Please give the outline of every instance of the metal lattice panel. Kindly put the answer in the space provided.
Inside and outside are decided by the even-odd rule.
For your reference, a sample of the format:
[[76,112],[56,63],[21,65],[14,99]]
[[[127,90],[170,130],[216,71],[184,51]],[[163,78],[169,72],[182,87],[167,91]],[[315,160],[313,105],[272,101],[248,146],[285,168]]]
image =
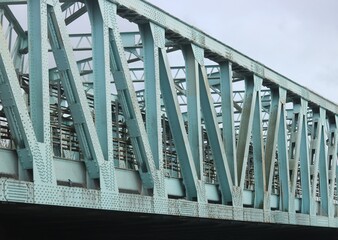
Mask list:
[[[338,109],[336,105],[200,31],[169,15],[143,0],[90,0],[84,1],[0,0],[0,147],[7,150],[0,153],[0,197],[1,201],[18,202],[147,213],[242,221],[337,227],[337,191]],[[15,7],[20,4],[20,11]]]

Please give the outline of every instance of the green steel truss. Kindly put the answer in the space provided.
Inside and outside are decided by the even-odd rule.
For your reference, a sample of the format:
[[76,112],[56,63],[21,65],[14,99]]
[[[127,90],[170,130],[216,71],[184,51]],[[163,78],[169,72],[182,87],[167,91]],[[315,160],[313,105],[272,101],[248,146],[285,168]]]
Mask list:
[[0,0],[0,190],[0,201],[32,203],[197,217],[217,219],[334,227],[338,227],[337,187],[338,106],[259,63],[142,0],[98,0],[74,1],[40,0]]

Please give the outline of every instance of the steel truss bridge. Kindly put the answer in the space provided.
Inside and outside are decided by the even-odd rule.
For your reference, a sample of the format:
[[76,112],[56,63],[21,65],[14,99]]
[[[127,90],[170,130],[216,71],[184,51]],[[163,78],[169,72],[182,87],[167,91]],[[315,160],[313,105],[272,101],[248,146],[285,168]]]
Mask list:
[[149,214],[155,219],[162,216],[197,219],[251,223],[330,229],[338,228],[337,180],[338,106],[256,61],[142,0],[97,0],[75,1],[39,0],[0,0],[0,194],[0,200],[4,206],[18,206],[0,210],[9,214],[16,209],[54,206],[104,210],[111,212]]

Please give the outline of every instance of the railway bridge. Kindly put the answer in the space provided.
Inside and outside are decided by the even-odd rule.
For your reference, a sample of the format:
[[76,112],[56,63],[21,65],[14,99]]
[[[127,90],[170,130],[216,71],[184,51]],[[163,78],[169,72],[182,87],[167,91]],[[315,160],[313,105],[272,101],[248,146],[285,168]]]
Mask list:
[[231,239],[269,239],[272,235],[288,237],[301,233],[308,238],[325,236],[329,239],[337,239],[338,217],[337,194],[338,106],[326,99],[269,68],[143,0],[0,0],[0,229],[5,239],[23,239],[30,235],[48,239],[66,239],[70,236],[81,239],[148,236],[157,239],[176,238],[195,239],[219,236]]

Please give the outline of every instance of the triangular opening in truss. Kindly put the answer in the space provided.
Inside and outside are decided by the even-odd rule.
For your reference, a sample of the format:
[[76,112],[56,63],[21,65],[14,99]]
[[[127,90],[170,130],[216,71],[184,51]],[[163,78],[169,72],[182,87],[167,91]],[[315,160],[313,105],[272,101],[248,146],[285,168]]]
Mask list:
[[[60,158],[66,160],[74,160],[79,162],[79,165],[71,171],[65,171],[58,177],[57,181],[59,185],[97,188],[100,186],[99,179],[99,172],[97,166],[93,161],[97,161],[97,152],[100,149],[94,148],[92,136],[91,127],[87,128],[86,124],[92,125],[95,119],[94,112],[94,98],[91,89],[92,83],[88,82],[88,70],[82,66],[89,66],[87,57],[80,54],[75,53],[77,49],[76,43],[76,39],[70,35],[66,34],[67,27],[62,18],[67,16],[57,10],[58,6],[53,7],[48,5],[47,8],[48,31],[49,43],[52,50],[50,60],[55,67],[49,70],[50,76],[50,110],[53,151],[54,157]],[[82,165],[86,165],[91,180],[80,172],[73,174]],[[60,162],[56,167],[65,165]],[[68,11],[66,7],[64,11]]]

